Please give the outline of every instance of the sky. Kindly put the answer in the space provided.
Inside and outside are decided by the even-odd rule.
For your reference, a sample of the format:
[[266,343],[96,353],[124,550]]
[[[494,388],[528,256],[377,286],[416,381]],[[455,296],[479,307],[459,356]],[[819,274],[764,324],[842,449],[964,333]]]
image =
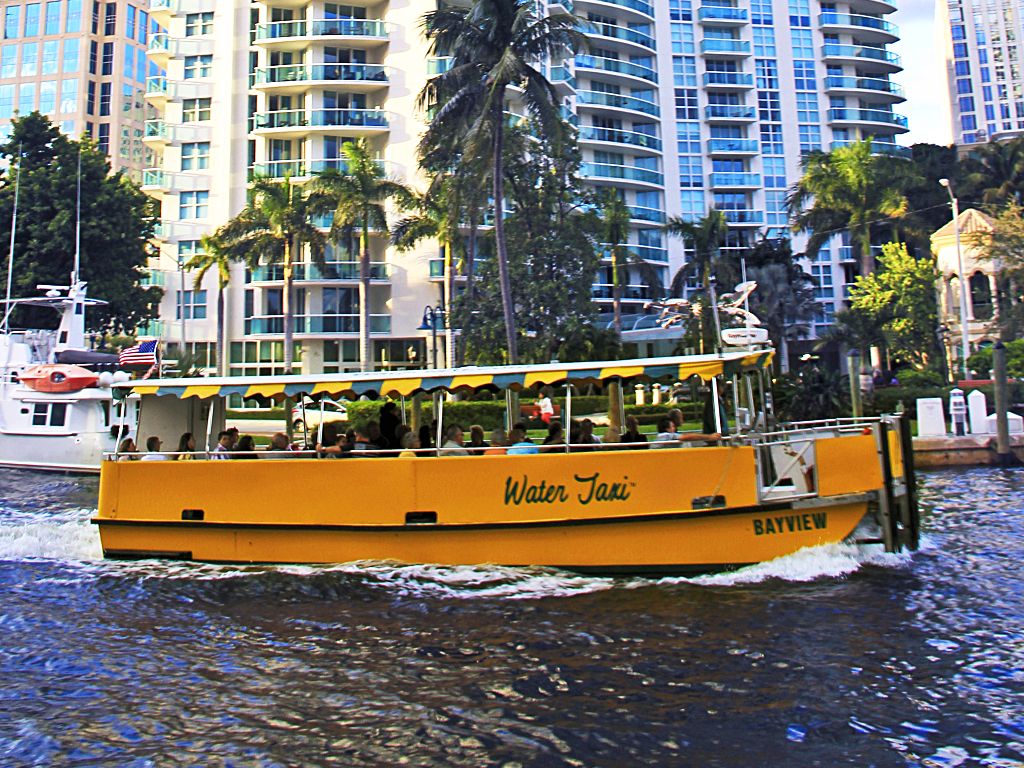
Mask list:
[[947,145],[952,143],[945,64],[935,22],[936,0],[898,0],[898,10],[887,18],[899,27],[901,41],[891,48],[901,55],[904,71],[894,77],[903,87],[907,101],[894,106],[894,111],[908,116],[910,132],[897,139],[899,143],[906,145],[923,142]]

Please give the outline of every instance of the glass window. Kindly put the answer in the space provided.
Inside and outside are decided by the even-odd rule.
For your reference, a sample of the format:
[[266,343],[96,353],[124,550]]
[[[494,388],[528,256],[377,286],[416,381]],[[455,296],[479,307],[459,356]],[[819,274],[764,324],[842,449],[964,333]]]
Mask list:
[[17,39],[19,36],[19,31],[20,13],[21,7],[16,5],[6,7],[5,12],[5,24],[4,35],[5,39]]
[[133,5],[128,5],[126,13],[126,37],[133,41],[136,35],[136,26],[137,10]]
[[36,107],[36,88],[35,83],[22,83],[19,87],[19,93],[18,110],[20,114],[26,115],[33,111]]
[[213,12],[204,12],[202,13],[191,13],[186,15],[186,36],[209,35],[213,33]]
[[209,121],[211,118],[211,98],[200,98],[196,99],[183,99],[183,122],[192,122]]
[[31,3],[25,6],[25,16],[24,37],[31,37],[38,36],[39,32],[40,12],[40,7],[39,3]]
[[42,45],[42,53],[41,72],[43,75],[56,74],[58,71],[58,51],[59,41],[55,40],[45,41]]
[[145,82],[146,78],[146,72],[147,62],[144,49],[138,48],[136,51],[136,66],[135,79],[141,82]]
[[98,43],[95,41],[91,41],[89,49],[89,74],[97,74],[98,66]]
[[100,151],[104,153],[109,153],[110,133],[110,125],[102,122],[98,127],[98,135],[97,144]]
[[[95,113],[95,82],[89,81],[87,84],[87,97],[86,110],[87,114],[92,115]],[[87,131],[91,137],[91,130]]]
[[130,78],[133,76],[135,69],[135,50],[134,46],[130,44],[126,44],[124,48],[124,78]]
[[38,68],[38,63],[39,49],[38,43],[26,43],[22,45],[22,58],[20,72],[21,76],[32,76],[37,74]]
[[79,82],[77,78],[68,78],[61,81],[61,91],[60,112],[63,114],[75,114],[78,110]]
[[110,36],[116,34],[116,24],[117,2],[108,2],[105,9],[104,32],[105,35]]
[[81,32],[82,4],[83,0],[67,0],[67,11],[65,23],[65,33]]
[[100,90],[99,113],[100,116],[109,116],[111,112],[111,93],[112,87],[110,82],[100,83]]
[[11,78],[17,76],[17,58],[18,48],[17,44],[9,44],[3,46],[0,50],[0,77],[5,78]]
[[208,205],[209,191],[193,191],[191,192],[181,192],[179,196],[179,218],[183,220],[194,219],[203,219],[207,217],[208,211]]
[[113,74],[114,52],[114,42],[105,42],[103,45],[102,54],[101,75],[107,76]]
[[147,12],[140,10],[139,13],[138,42],[145,44],[147,43],[149,18]]
[[188,170],[203,170],[209,168],[209,162],[210,146],[209,142],[198,142],[194,143],[186,143],[182,144],[181,157],[181,168],[183,171]]
[[206,78],[211,76],[212,72],[212,55],[201,55],[197,56],[185,56],[184,79]]
[[57,83],[53,80],[40,82],[39,111],[44,114],[52,114],[56,112]]
[[73,73],[79,71],[80,63],[80,41],[76,38],[68,38],[63,41],[64,48],[63,48],[62,71],[65,73]]
[[[178,290],[176,300],[176,319],[180,320],[183,305],[185,312],[185,319],[205,319],[207,316],[207,292],[204,290],[187,290],[183,292]],[[182,298],[184,293],[184,301]]]
[[205,250],[200,240],[184,240],[178,242],[178,254],[179,264],[186,262],[193,256],[199,254],[204,254]]
[[8,119],[13,117],[15,102],[15,84],[0,85],[0,119]]
[[55,35],[60,33],[60,16],[61,0],[49,0],[46,5],[44,35]]

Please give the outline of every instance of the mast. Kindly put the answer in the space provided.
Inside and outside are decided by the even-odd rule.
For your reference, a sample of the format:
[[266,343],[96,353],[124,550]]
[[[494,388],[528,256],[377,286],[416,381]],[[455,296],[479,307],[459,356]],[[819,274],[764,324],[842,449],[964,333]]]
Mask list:
[[81,167],[82,163],[81,150],[81,144],[79,144],[78,151],[76,181],[76,222],[75,239],[74,266],[71,278],[71,285],[73,290],[76,287],[79,280],[81,254],[80,249],[81,223]]
[[19,143],[18,161],[15,179],[15,190],[8,261],[6,287],[6,300],[4,316],[0,325],[0,330],[9,330],[8,326],[9,318],[13,307],[12,303],[13,269],[20,187],[20,170],[21,146]]

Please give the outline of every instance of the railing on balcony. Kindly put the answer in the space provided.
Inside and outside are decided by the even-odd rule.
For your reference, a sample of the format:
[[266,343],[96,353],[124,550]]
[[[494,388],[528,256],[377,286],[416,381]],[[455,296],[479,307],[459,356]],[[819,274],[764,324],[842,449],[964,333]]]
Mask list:
[[631,131],[593,126],[582,126],[579,130],[579,140],[604,142],[628,145],[658,151],[662,150],[662,143],[659,138],[643,133]]
[[371,19],[320,19],[309,21],[283,21],[257,25],[254,31],[254,39],[260,41],[312,36],[316,37],[325,36],[364,37],[385,39],[389,34],[388,24],[384,21]]
[[[668,252],[666,248],[655,246],[649,246],[630,243],[626,243],[621,246],[628,252],[634,254],[644,260],[664,263],[668,263]],[[602,253],[602,258],[609,259],[611,254],[611,243],[601,243]]]
[[834,12],[824,12],[819,15],[819,23],[823,26],[849,26],[881,31],[894,37],[898,37],[898,30],[895,25],[879,17],[855,14],[846,14]]
[[744,22],[748,20],[748,13],[746,9],[728,6],[702,5],[698,11],[698,17],[700,20],[715,21],[733,21]]
[[758,153],[759,149],[759,141],[755,139],[721,138],[712,138],[707,141],[707,149],[708,153],[713,153],[728,154],[730,153],[741,154]]
[[169,134],[168,125],[161,119],[153,119],[145,121],[144,132],[144,136],[152,138],[167,138]]
[[431,76],[442,74],[452,68],[454,61],[454,57],[429,57],[427,60],[427,74]]
[[705,107],[705,115],[707,119],[740,120],[752,120],[756,118],[756,107],[752,105],[729,105],[713,104]]
[[714,172],[710,174],[709,183],[712,188],[747,187],[757,187],[761,186],[761,178],[760,174],[754,173],[730,172],[725,173],[719,172]]
[[569,66],[562,64],[551,68],[550,75],[551,82],[556,83],[565,83],[570,87],[574,88],[576,84],[576,80],[574,75]]
[[664,211],[660,209],[638,206],[627,206],[631,219],[642,221],[658,223],[664,223],[666,220],[666,215]]
[[359,82],[366,81],[383,84],[389,82],[387,68],[382,65],[371,64],[332,63],[330,64],[296,65],[282,65],[256,70],[253,76],[253,85],[316,81],[326,81]]
[[709,38],[701,39],[700,48],[701,53],[706,53],[748,55],[751,53],[751,44],[749,41],[733,39]]
[[302,127],[371,127],[388,128],[388,112],[377,109],[323,109],[310,112],[299,109],[255,114],[251,120],[251,130]]
[[142,176],[142,186],[158,187],[163,186],[166,177],[165,172],[161,169],[144,169]]
[[[288,177],[297,178],[310,176],[329,170],[344,174],[349,169],[346,159],[336,158],[334,159],[302,160],[279,160],[256,164],[249,167],[248,172],[248,179],[252,180],[257,177],[281,178]],[[381,168],[385,168],[385,160],[378,159],[374,162]]]
[[[872,154],[882,154],[889,155],[906,159],[911,159],[913,155],[912,147],[902,146],[892,142],[888,142],[872,140],[871,146],[872,150]],[[830,147],[833,150],[856,143],[848,140],[832,141]]]
[[148,287],[164,287],[167,283],[167,273],[161,270],[151,269],[146,271],[141,280],[141,285]]
[[720,209],[725,217],[726,221],[733,224],[763,225],[765,221],[765,215],[763,211],[749,209]]
[[147,51],[168,51],[170,46],[170,39],[168,34],[164,32],[151,34]]
[[154,94],[158,93],[163,94],[167,94],[168,90],[168,81],[166,76],[159,75],[157,76],[150,76],[146,78],[145,94]]
[[[623,300],[651,300],[657,297],[649,286],[643,285],[630,284],[621,287],[621,296]],[[596,283],[592,285],[592,298],[599,299],[614,299],[614,285],[603,283]]]
[[657,117],[660,113],[659,106],[654,102],[630,96],[599,91],[582,90],[577,92],[577,104],[600,106],[623,109],[639,112]]
[[836,76],[829,76],[825,78],[825,89],[846,89],[867,90],[891,94],[899,97],[903,97],[903,90],[898,84],[883,78],[871,78]]
[[753,87],[754,83],[754,77],[751,73],[731,72],[706,72],[703,76],[703,82],[705,86],[728,86]]
[[872,122],[889,124],[904,128],[908,128],[908,119],[902,115],[883,110],[871,109],[831,108],[828,113],[829,120],[833,122]]
[[[328,261],[321,267],[311,262],[293,263],[293,281],[325,281],[334,280],[349,281],[361,279],[359,261]],[[248,271],[248,282],[281,282],[284,278],[282,265],[264,265]],[[370,280],[389,280],[391,274],[390,265],[386,262],[370,262]]]
[[627,27],[623,27],[615,25],[589,21],[585,21],[582,26],[585,33],[629,42],[651,49],[655,49],[655,40],[652,36]]
[[[349,333],[354,334],[359,332],[360,318],[359,314],[339,314],[337,315],[302,315],[293,317],[293,332],[297,334],[316,334]],[[270,316],[255,316],[244,319],[245,333],[250,335],[284,334],[284,317],[279,315]],[[391,332],[391,316],[387,314],[370,314],[370,333],[386,334]]]
[[873,60],[899,67],[901,63],[900,56],[888,50],[879,47],[831,44],[825,44],[823,48],[823,55],[827,58],[852,58]]
[[639,167],[602,163],[583,162],[580,167],[580,175],[585,178],[610,178],[655,185],[663,185],[664,181],[663,174],[657,171]]
[[638,12],[653,18],[655,14],[653,5],[642,0],[600,0],[600,1]]
[[648,67],[623,60],[589,55],[576,55],[575,60],[576,69],[582,68],[626,75],[658,83],[658,78],[656,71]]

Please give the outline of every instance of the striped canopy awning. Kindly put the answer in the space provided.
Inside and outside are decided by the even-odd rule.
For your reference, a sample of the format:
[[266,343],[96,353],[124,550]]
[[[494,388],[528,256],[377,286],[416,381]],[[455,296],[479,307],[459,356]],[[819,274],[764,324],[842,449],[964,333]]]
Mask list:
[[244,398],[280,400],[302,396],[341,398],[410,396],[418,393],[439,391],[518,390],[547,385],[599,385],[612,381],[636,380],[651,381],[684,381],[694,376],[706,380],[721,375],[729,376],[745,371],[766,367],[772,359],[773,350],[749,351],[743,350],[715,355],[688,356],[585,363],[549,364],[518,366],[469,367],[457,369],[258,377],[188,378],[131,381],[113,385],[124,393],[201,399],[239,395]]

